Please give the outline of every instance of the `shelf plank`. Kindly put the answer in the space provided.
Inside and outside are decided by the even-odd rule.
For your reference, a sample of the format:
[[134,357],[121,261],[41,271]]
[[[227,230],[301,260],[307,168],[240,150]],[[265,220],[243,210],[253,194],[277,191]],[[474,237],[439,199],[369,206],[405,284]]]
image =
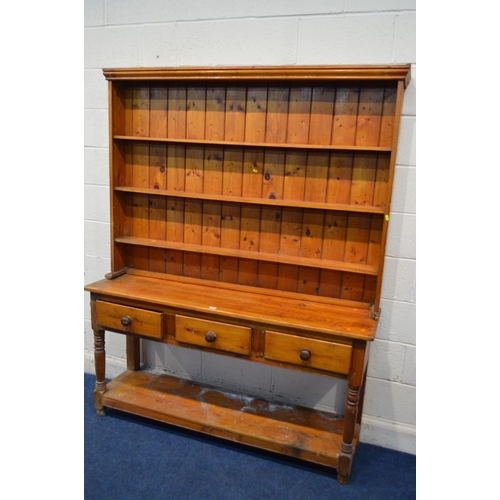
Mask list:
[[[333,467],[337,466],[342,438],[343,416],[287,404],[272,403],[263,399],[228,392],[165,375],[156,375],[143,372],[126,371],[107,384],[107,389],[103,396],[103,406],[127,412],[234,441]],[[354,444],[356,447],[359,428],[357,427]]]
[[336,203],[330,204],[320,202],[276,199],[235,196],[206,193],[193,193],[182,191],[176,191],[157,189],[129,187],[125,186],[117,186],[113,189],[118,192],[123,192],[137,194],[143,194],[159,196],[226,202],[231,203],[239,203],[254,204],[275,207],[290,207],[320,210],[371,213],[384,215],[386,212],[385,207]]
[[187,243],[180,243],[139,237],[123,236],[114,238],[115,243],[147,247],[152,248],[162,248],[202,254],[206,254],[269,262],[273,262],[298,266],[310,267],[320,269],[344,271],[354,273],[372,275],[378,275],[378,266],[326,260],[312,258],[244,250],[218,247],[211,247]]
[[138,136],[118,135],[113,135],[114,140],[135,141],[142,141],[155,142],[188,144],[235,147],[239,147],[293,149],[317,150],[330,151],[345,151],[378,152],[391,152],[392,148],[389,146],[375,146],[369,147],[365,146],[345,145],[304,144],[300,143],[282,143],[260,142],[208,140],[202,139],[166,138]]

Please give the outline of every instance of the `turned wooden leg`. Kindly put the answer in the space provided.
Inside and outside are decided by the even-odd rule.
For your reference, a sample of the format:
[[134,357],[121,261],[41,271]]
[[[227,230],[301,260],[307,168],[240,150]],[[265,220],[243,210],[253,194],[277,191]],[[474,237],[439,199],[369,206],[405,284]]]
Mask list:
[[367,374],[366,363],[365,364],[364,374],[360,391],[359,399],[358,403],[357,416],[356,420],[357,424],[361,425],[362,416],[363,410],[364,398],[366,383]]
[[94,353],[96,380],[94,394],[94,405],[99,416],[105,416],[105,411],[102,402],[102,396],[106,390],[105,373],[105,334],[103,329],[96,329],[94,332]]
[[358,406],[360,401],[360,394],[363,378],[366,342],[354,342],[351,360],[351,366],[348,381],[348,386],[344,419],[343,436],[339,457],[337,471],[337,479],[340,484],[348,484],[354,451],[353,441],[357,419]]
[[342,484],[347,484],[349,479],[352,464],[352,460],[354,451],[353,446],[353,439],[356,420],[357,408],[359,397],[359,389],[349,387],[347,393],[347,400],[344,421],[344,425],[343,440],[342,440],[337,472],[338,472],[338,482]]

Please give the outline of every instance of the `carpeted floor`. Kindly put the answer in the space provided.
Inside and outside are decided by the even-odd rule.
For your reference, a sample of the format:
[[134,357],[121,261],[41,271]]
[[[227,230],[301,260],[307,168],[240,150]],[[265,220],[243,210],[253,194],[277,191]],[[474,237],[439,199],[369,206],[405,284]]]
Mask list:
[[335,472],[320,466],[261,451],[121,413],[109,411],[107,416],[98,418],[93,407],[93,375],[84,374],[85,418],[85,500],[92,500],[265,500],[269,499],[290,500],[359,500],[399,500],[416,498],[416,456],[362,443],[357,447],[349,485],[341,486],[337,481]]

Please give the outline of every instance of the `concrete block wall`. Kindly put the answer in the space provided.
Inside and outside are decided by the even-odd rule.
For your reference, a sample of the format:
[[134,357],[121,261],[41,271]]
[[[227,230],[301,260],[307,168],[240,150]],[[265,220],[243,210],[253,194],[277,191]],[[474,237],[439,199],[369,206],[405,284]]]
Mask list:
[[[364,408],[362,440],[415,454],[416,420],[416,283],[416,198],[416,4],[415,0],[294,0],[169,0],[85,0],[84,144],[85,188],[84,228],[85,284],[101,279],[110,266],[108,172],[107,87],[101,68],[112,67],[215,65],[412,64],[412,81],[406,91],[402,117],[381,305],[382,311],[377,338],[372,346]],[[142,359],[150,368],[188,378],[218,383],[230,389],[242,388],[256,394],[342,412],[345,383],[314,375],[298,375],[287,370],[252,365],[245,361],[145,342]],[[106,347],[108,356],[107,374],[112,377],[125,367],[125,341],[121,335],[108,334]],[[90,324],[89,297],[84,293],[85,369],[93,372],[93,342]]]

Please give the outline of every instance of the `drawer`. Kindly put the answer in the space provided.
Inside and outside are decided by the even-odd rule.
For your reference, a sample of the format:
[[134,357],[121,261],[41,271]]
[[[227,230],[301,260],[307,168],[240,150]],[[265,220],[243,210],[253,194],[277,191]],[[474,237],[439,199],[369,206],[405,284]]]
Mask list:
[[106,302],[96,301],[96,312],[97,322],[101,327],[121,331],[125,333],[132,333],[152,338],[158,339],[162,338],[162,313],[147,310],[143,309],[115,304]]
[[352,348],[350,344],[344,344],[331,342],[269,331],[265,333],[265,350],[264,354],[267,359],[296,365],[325,371],[343,374],[347,374],[349,370]]
[[250,353],[251,337],[251,328],[212,321],[177,315],[176,317],[175,336],[177,341],[210,349],[235,353],[249,356]]

